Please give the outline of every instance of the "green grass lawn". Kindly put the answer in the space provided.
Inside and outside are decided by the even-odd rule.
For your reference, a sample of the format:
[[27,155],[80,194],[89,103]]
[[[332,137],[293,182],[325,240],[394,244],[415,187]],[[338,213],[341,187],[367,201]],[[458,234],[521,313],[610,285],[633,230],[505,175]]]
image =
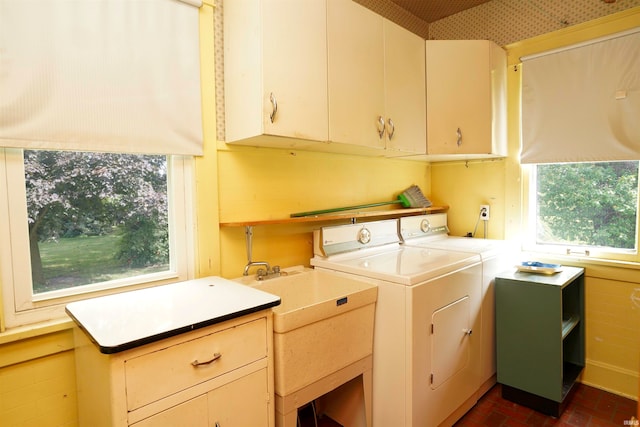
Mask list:
[[83,285],[122,278],[169,269],[167,265],[142,268],[131,268],[124,262],[115,258],[120,235],[116,233],[103,236],[82,236],[39,243],[40,253],[42,259],[44,275],[47,283],[43,286],[33,286],[36,293]]

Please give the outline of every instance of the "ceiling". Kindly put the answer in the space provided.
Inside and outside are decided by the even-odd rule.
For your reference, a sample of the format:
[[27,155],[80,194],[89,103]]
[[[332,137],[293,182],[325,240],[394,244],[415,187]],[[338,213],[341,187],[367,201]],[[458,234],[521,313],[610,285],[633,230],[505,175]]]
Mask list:
[[431,23],[443,18],[488,2],[489,0],[390,0],[395,4],[428,23]]

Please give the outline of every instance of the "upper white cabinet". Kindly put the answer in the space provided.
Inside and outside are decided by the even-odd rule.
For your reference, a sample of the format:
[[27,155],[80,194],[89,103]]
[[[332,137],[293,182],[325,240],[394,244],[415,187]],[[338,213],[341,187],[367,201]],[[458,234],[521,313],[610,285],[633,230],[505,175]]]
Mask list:
[[327,0],[329,88],[329,139],[334,142],[384,149],[385,145],[384,114],[384,50],[383,17],[350,0]]
[[391,155],[424,154],[426,133],[425,62],[424,40],[350,0],[235,0],[224,4],[224,44],[225,142],[230,143],[263,146],[300,148],[371,155]]
[[449,160],[457,158],[469,159],[506,156],[506,54],[504,50],[491,41],[466,40],[439,40],[426,42],[427,110],[427,160]]
[[385,19],[351,0],[328,0],[327,22],[328,26],[329,139],[333,142],[380,149],[385,155],[421,154],[425,152],[424,141],[426,136],[425,63],[424,40],[401,27]]
[[422,154],[426,152],[425,141],[427,128],[425,91],[426,87],[424,39],[389,21],[384,19],[385,47],[385,107],[387,131],[387,155]]
[[304,149],[381,156],[408,156],[432,161],[506,156],[506,52],[491,41],[426,41],[414,34],[351,0],[234,0],[224,3],[224,50],[225,142],[235,144]]
[[[225,142],[239,142],[255,145],[288,146],[295,143],[278,137],[296,138],[304,140],[328,141],[327,67],[326,0],[232,0],[224,3],[224,46]],[[264,136],[275,136],[254,141],[246,139]]]

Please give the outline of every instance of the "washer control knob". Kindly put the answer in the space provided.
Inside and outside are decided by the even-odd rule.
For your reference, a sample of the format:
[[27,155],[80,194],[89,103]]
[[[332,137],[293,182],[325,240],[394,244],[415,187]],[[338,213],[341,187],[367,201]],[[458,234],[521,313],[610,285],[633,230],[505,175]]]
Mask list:
[[366,244],[370,242],[371,238],[371,233],[368,229],[363,227],[359,231],[357,237],[357,241],[362,244]]
[[424,233],[431,231],[431,228],[430,223],[428,219],[423,219],[420,224],[420,230]]

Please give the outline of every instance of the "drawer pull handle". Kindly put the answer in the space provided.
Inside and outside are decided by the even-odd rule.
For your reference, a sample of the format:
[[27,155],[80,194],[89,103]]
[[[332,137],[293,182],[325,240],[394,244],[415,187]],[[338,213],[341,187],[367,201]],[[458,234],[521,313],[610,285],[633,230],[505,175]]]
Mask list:
[[192,362],[191,361],[192,366],[197,367],[199,366],[211,364],[213,362],[221,358],[222,357],[221,353],[214,353],[213,358],[207,361],[201,362],[200,363],[197,359]]

